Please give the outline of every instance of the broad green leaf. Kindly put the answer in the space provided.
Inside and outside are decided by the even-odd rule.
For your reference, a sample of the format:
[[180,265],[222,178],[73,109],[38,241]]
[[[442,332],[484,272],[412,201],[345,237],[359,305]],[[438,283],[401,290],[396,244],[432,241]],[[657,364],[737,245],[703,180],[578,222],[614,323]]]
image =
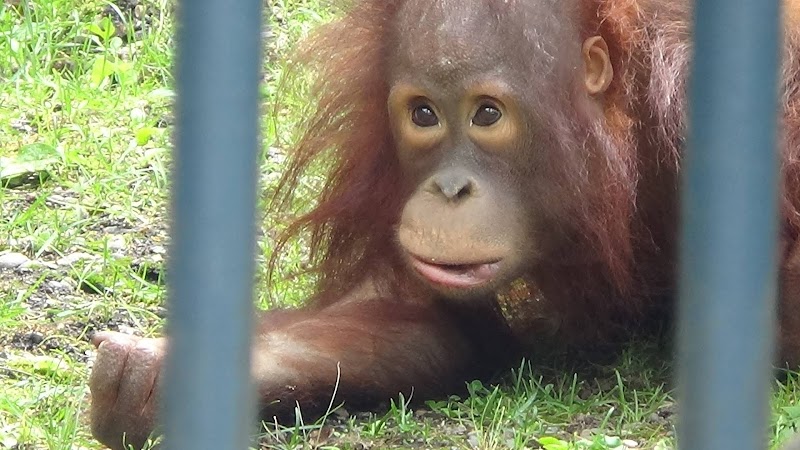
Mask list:
[[544,450],[570,450],[570,446],[568,442],[558,439],[554,437],[540,437],[542,438],[537,438],[537,440]]
[[16,157],[17,162],[54,161],[60,160],[60,156],[58,152],[54,147],[44,143],[33,143],[24,146],[19,150],[17,158]]
[[0,157],[0,187],[8,188],[12,188],[27,184],[32,185],[36,185],[50,176],[48,169],[60,162],[61,158],[57,150],[51,146],[43,143],[34,143],[22,147],[13,157]]
[[137,145],[142,146],[148,143],[152,139],[153,135],[159,131],[159,129],[154,127],[144,127],[139,129],[135,133],[135,137]]
[[787,406],[782,408],[781,408],[791,420],[795,420],[799,418],[800,418],[800,406]]
[[99,23],[94,23],[90,24],[87,28],[89,32],[99,37],[102,41],[104,43],[108,42],[110,38],[114,36],[115,30],[113,23],[108,17],[104,17]]
[[90,82],[95,87],[100,87],[107,78],[115,72],[116,68],[114,63],[104,56],[97,57],[92,65],[90,72]]

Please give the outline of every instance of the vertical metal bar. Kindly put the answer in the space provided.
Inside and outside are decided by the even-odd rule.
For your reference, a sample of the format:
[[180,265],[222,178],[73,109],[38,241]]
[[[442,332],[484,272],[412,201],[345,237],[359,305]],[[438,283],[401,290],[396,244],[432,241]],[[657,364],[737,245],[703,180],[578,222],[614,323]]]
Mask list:
[[776,116],[779,109],[777,89],[781,28],[779,0],[699,0],[695,1],[695,53],[691,84],[690,128],[683,193],[683,222],[679,341],[681,422],[678,433],[682,450],[728,450],[765,448],[774,321],[774,301],[776,290],[776,239],[778,227],[777,137]]
[[177,450],[246,449],[254,418],[253,393],[250,378],[250,350],[253,271],[255,244],[255,208],[259,146],[259,84],[261,61],[262,0],[188,0],[180,2],[178,11],[177,94],[177,125],[173,196],[172,256],[169,276],[171,312],[168,322],[170,342],[164,391],[165,447]]

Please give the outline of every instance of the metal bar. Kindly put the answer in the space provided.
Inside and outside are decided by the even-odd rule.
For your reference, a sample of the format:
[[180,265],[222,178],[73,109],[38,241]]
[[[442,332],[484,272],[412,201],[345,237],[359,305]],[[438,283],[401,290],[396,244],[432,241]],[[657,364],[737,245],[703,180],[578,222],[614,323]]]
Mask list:
[[188,0],[180,2],[178,11],[177,94],[177,122],[173,196],[172,257],[168,280],[170,289],[168,331],[170,342],[164,391],[164,447],[171,449],[246,449],[249,442],[248,434],[255,430],[254,397],[250,377],[250,346],[253,310],[253,270],[255,246],[255,211],[259,147],[259,85],[261,62],[262,0]]
[[695,2],[695,52],[691,84],[690,129],[683,190],[679,342],[679,391],[681,411],[678,435],[682,450],[728,450],[765,448],[775,310],[778,215],[777,139],[778,83],[781,28],[779,0],[699,0]]

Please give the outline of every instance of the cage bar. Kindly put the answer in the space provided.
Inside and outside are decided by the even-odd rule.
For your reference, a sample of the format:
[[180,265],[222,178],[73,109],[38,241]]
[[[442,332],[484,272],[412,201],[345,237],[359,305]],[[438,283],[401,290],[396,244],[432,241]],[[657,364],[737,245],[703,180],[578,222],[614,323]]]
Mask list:
[[751,450],[765,448],[773,349],[775,299],[777,280],[778,183],[777,124],[781,26],[779,0],[699,0],[695,2],[695,49],[690,88],[690,129],[684,168],[680,285],[680,319],[678,331],[680,424],[677,433],[682,450]]
[[250,378],[250,346],[253,310],[253,271],[255,244],[255,210],[259,151],[259,88],[261,57],[262,0],[186,0],[178,4],[177,61],[176,147],[173,176],[172,252],[168,276],[170,313],[167,323],[170,340],[164,387],[164,447],[177,450],[246,449],[255,423],[253,393]]

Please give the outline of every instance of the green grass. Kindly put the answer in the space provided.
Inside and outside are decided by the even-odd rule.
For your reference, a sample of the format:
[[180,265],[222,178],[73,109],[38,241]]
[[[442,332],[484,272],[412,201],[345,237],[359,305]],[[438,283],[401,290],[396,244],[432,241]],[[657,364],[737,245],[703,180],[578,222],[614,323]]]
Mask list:
[[[147,336],[158,335],[163,324],[165,291],[162,279],[167,238],[172,90],[173,9],[169,0],[142,0],[134,11],[125,2],[52,0],[36,2],[21,0],[0,4],[0,202],[0,258],[16,252],[31,260],[18,268],[0,269],[0,448],[33,449],[101,448],[89,436],[87,423],[88,381],[93,351],[86,338],[92,331],[111,328]],[[563,360],[522,365],[495,385],[470,383],[467,395],[430,403],[428,408],[410,408],[408,399],[396,398],[383,413],[368,414],[338,409],[322,422],[265,430],[260,444],[266,448],[337,448],[622,449],[624,439],[636,441],[643,448],[672,448],[675,414],[670,382],[669,354],[647,342],[636,343],[611,362],[575,366]],[[272,35],[265,64],[263,190],[266,198],[282,168],[283,149],[295,134],[294,124],[305,106],[300,91],[286,99],[287,109],[276,112],[270,108],[284,66],[280,61],[294,42],[331,16],[320,0],[272,0]],[[301,240],[284,254],[274,286],[257,290],[260,307],[298,304],[308,293],[311,280],[301,276],[305,248]],[[770,444],[777,445],[793,432],[800,418],[798,379],[793,376],[775,386]],[[264,281],[264,263],[276,230],[283,226],[282,217],[265,217],[258,280]],[[299,202],[313,200],[314,179],[302,189]],[[115,6],[126,15],[123,21],[108,20]]]

